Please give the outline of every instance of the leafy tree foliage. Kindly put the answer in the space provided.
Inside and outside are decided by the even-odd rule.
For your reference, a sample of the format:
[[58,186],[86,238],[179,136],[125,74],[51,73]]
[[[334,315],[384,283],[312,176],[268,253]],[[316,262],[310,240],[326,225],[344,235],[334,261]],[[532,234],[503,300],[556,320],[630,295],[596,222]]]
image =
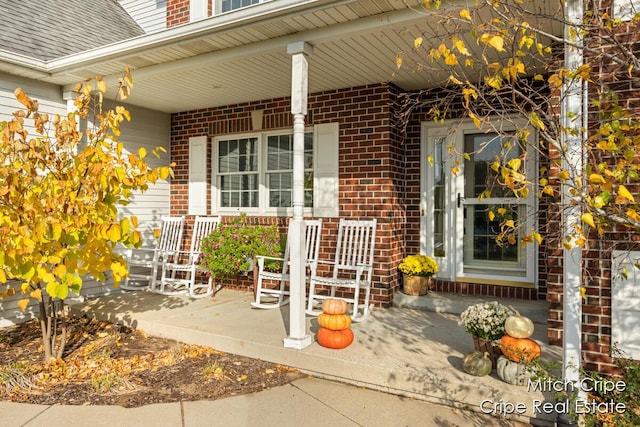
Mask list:
[[[538,142],[516,158],[497,155],[491,166],[499,184],[509,189],[517,197],[527,197],[531,192],[541,199],[560,201],[560,184],[568,185],[571,201],[564,206],[579,206],[582,219],[573,226],[574,233],[561,243],[566,247],[588,247],[590,232],[599,237],[608,231],[633,232],[640,230],[639,166],[640,140],[637,88],[640,81],[640,62],[637,49],[640,14],[624,21],[613,15],[610,1],[590,2],[583,22],[568,22],[564,17],[564,2],[547,2],[531,0],[479,0],[458,5],[425,0],[426,15],[437,23],[430,26],[432,30],[415,37],[413,45],[395,58],[398,69],[411,68],[425,73],[433,89],[405,95],[399,101],[405,105],[399,123],[406,126],[412,111],[423,109],[436,121],[452,118],[465,118],[473,121],[479,129],[504,135],[505,124],[516,131],[510,134],[523,141],[535,131]],[[543,241],[537,230],[521,230],[522,222],[514,221],[501,211],[489,211],[488,217],[501,219],[501,231],[497,243],[515,242],[518,235],[524,242]],[[573,90],[588,91],[589,121],[578,122],[578,117],[561,117],[559,113],[564,94]],[[576,172],[577,161],[568,161],[566,138],[582,135],[585,155],[583,172]],[[524,172],[525,161],[532,158],[535,150],[539,151],[542,166],[537,180],[530,181]],[[563,49],[579,49],[585,61],[576,67],[564,66]],[[456,153],[460,164],[473,153]],[[511,143],[509,138],[496,138],[494,143]],[[496,152],[509,153],[511,147],[503,147]],[[491,197],[490,187],[480,197]],[[571,29],[566,34],[562,31],[568,24]]]
[[[1,122],[0,167],[0,282],[7,283],[3,298],[19,292],[25,296],[18,302],[23,312],[31,299],[37,300],[43,336],[45,358],[62,357],[66,338],[64,301],[71,294],[78,294],[87,274],[103,282],[110,275],[117,286],[128,274],[125,260],[115,251],[116,245],[139,246],[141,237],[136,228],[138,219],[119,215],[119,207],[126,205],[134,192],[145,191],[150,185],[173,174],[169,166],[150,168],[146,161],[147,151],[141,147],[137,153],[128,153],[119,139],[121,122],[131,119],[129,112],[122,106],[103,111],[103,99],[108,87],[100,76],[76,85],[75,111],[63,116],[51,116],[39,111],[38,101],[31,98],[20,88],[15,90],[15,97],[25,108],[14,113],[12,120]],[[134,83],[128,68],[119,80],[117,99],[125,99]],[[79,130],[81,121],[93,123],[85,132]],[[29,135],[27,120],[32,121],[35,135]],[[160,148],[153,153],[159,155]]]

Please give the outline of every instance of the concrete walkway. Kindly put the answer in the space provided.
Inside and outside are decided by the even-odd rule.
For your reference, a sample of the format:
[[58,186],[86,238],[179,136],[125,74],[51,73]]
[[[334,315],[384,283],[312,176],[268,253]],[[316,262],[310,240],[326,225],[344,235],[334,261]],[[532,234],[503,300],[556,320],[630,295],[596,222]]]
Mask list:
[[[74,307],[76,311],[137,327],[149,334],[212,347],[223,351],[295,367],[310,375],[291,384],[254,394],[215,401],[186,402],[129,409],[117,407],[90,407],[21,405],[0,403],[3,415],[0,426],[78,425],[141,426],[161,425],[172,426],[222,425],[227,426],[314,425],[351,426],[512,426],[523,422],[538,425],[552,425],[556,414],[536,413],[536,401],[553,401],[551,396],[504,383],[494,375],[480,378],[465,374],[461,368],[463,355],[472,349],[471,337],[457,324],[457,315],[406,308],[376,309],[366,321],[351,325],[357,340],[344,350],[330,350],[315,343],[302,350],[285,349],[281,342],[287,334],[289,318],[288,307],[272,310],[259,310],[250,308],[251,294],[223,289],[215,297],[196,300],[180,297],[167,297],[145,292],[131,292],[102,297]],[[503,416],[502,408],[521,402],[526,410],[524,414]],[[559,360],[561,349],[543,345],[544,359]],[[433,294],[426,297],[399,297],[404,306],[429,298],[448,298]],[[540,343],[545,343],[546,329],[538,323],[535,337]],[[308,332],[313,336],[318,328],[315,318],[307,317]],[[455,311],[469,304],[463,300],[450,302],[448,311]],[[480,406],[484,400],[486,409],[496,408],[494,416],[483,415]]]

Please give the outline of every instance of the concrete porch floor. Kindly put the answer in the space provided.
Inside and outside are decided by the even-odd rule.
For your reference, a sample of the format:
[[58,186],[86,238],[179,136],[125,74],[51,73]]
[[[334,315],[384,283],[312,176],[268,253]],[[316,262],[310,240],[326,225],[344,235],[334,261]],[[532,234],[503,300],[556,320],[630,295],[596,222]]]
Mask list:
[[[514,386],[501,381],[494,372],[488,377],[475,377],[462,372],[462,356],[472,349],[472,339],[457,323],[458,313],[481,299],[432,293],[422,297],[412,297],[401,294],[396,295],[397,306],[385,309],[376,308],[366,321],[351,325],[355,335],[355,343],[342,350],[327,349],[314,342],[303,350],[283,348],[283,339],[288,335],[289,307],[269,310],[254,309],[250,305],[253,295],[249,293],[223,289],[212,298],[193,300],[186,297],[168,297],[142,291],[118,293],[90,300],[72,307],[74,311],[136,327],[151,335],[169,338],[192,344],[208,345],[225,352],[256,358],[297,368],[313,376],[335,380],[385,392],[458,408],[479,411],[481,402],[489,400],[485,407],[497,406],[495,415],[501,418],[504,403],[525,405],[526,413],[522,415],[507,415],[508,419],[540,425],[554,425],[555,414],[535,410],[535,400],[553,402],[552,394],[529,390],[525,386]],[[537,323],[534,338],[542,345],[542,358],[549,361],[561,361],[561,348],[546,345],[546,325]],[[515,308],[537,320],[546,315],[546,303],[508,300]],[[306,316],[307,331],[313,337],[319,328],[315,318]]]

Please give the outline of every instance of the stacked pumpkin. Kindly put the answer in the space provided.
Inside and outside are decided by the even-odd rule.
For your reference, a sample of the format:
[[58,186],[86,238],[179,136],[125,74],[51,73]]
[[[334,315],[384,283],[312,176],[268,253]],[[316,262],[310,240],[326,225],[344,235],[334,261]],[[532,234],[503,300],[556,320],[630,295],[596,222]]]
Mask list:
[[497,365],[497,373],[499,378],[508,383],[521,385],[525,384],[532,374],[528,365],[533,360],[541,355],[541,348],[539,344],[530,338],[534,331],[534,326],[532,321],[511,307],[515,314],[507,318],[505,322],[505,330],[506,334],[500,339],[501,343],[500,347],[503,355],[498,358]]
[[354,339],[354,335],[350,327],[352,320],[350,316],[346,314],[347,306],[346,301],[332,298],[324,300],[322,304],[322,312],[318,317],[318,322],[321,327],[318,331],[318,336],[317,340],[319,344],[325,347],[333,349],[341,349],[350,345]]

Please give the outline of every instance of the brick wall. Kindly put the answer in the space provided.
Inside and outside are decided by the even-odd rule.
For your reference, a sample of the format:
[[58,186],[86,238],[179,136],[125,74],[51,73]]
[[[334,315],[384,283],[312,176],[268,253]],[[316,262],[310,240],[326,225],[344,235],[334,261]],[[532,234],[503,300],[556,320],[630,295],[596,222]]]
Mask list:
[[[169,28],[180,25],[185,24],[190,22],[190,0],[167,0],[166,13],[166,26]],[[213,0],[208,0],[208,16],[212,16]]]
[[[363,218],[378,218],[378,225],[375,258],[374,285],[372,289],[372,299],[378,306],[390,306],[393,293],[399,286],[397,266],[404,253],[404,234],[403,180],[406,173],[403,161],[403,146],[398,143],[399,137],[391,132],[390,100],[395,89],[385,83],[337,91],[329,91],[309,96],[309,112],[306,125],[339,122],[339,141],[340,145],[339,182],[340,217]],[[175,215],[186,215],[188,211],[188,141],[190,137],[203,135],[214,136],[251,131],[251,110],[263,109],[263,130],[285,129],[290,130],[293,125],[289,98],[283,98],[173,114],[171,120],[171,145],[172,159],[176,162],[175,175],[171,185],[171,213]],[[337,234],[338,217],[323,220],[323,241],[321,257],[331,258],[335,247],[330,244]],[[235,283],[239,286],[250,286],[251,280]],[[282,232],[286,232],[285,224],[281,224]],[[209,172],[208,183],[213,180]],[[265,217],[265,221],[278,220]],[[212,159],[209,151],[209,165]]]

